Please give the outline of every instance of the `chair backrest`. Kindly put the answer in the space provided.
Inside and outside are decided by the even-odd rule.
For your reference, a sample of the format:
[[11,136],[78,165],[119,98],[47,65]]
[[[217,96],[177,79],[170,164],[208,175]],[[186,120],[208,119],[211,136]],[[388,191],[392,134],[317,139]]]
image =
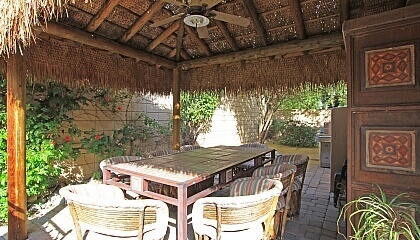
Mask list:
[[253,143],[246,143],[239,146],[242,147],[257,148],[268,148],[268,146],[264,144],[256,142],[251,142]]
[[[248,180],[236,182],[231,185],[231,188],[242,189],[249,189],[248,193],[255,193],[253,194],[244,196],[216,197],[207,197],[197,200],[194,204],[192,213],[193,225],[194,231],[201,235],[206,235],[213,239],[219,239],[223,232],[230,232],[234,234],[239,234],[250,229],[262,229],[262,226],[267,226],[271,223],[279,196],[282,189],[282,185],[280,181],[269,179],[250,179]],[[264,239],[264,236],[268,236],[268,227],[265,227],[264,231],[254,239]]]
[[292,154],[290,155],[282,155],[277,157],[273,160],[273,164],[284,163],[288,163],[296,165],[297,168],[295,176],[301,178],[303,184],[306,173],[307,167],[309,160],[309,156],[301,154]]
[[142,157],[136,156],[115,156],[117,157],[112,157],[105,159],[100,162],[100,167],[101,171],[103,171],[104,167],[108,165],[120,163],[124,163],[128,162],[137,161],[142,159]]
[[294,170],[296,173],[296,166],[292,164],[287,163],[284,163],[280,164],[273,164],[265,166],[260,167],[255,170],[254,171],[252,175],[253,176],[257,176],[272,175],[281,173],[286,171],[287,170]]
[[184,145],[180,147],[180,152],[184,152],[193,150],[202,148],[201,146],[197,145]]
[[154,157],[168,155],[178,153],[181,151],[170,149],[164,149],[162,150],[157,150],[150,152],[149,152],[148,156],[150,157]]
[[281,194],[282,195],[283,195],[288,192],[289,188],[289,186],[294,183],[293,182],[297,169],[296,165],[285,163],[281,164],[273,164],[266,166],[260,167],[255,170],[252,175],[252,177],[268,178],[273,179],[279,180],[282,182],[283,186],[283,190]]
[[164,202],[150,199],[138,200],[125,200],[122,190],[116,186],[100,184],[82,184],[78,185],[71,185],[60,189],[60,195],[67,200],[76,230],[77,239],[82,240],[82,234],[81,229],[85,229],[102,234],[121,237],[134,236],[139,236],[139,239],[160,239],[164,237],[167,229],[169,215],[167,206]]
[[299,164],[303,162],[307,162],[309,161],[309,157],[308,155],[300,154],[289,154],[287,155],[280,155],[276,157],[273,161],[273,164],[278,163],[285,163],[296,164],[294,165]]

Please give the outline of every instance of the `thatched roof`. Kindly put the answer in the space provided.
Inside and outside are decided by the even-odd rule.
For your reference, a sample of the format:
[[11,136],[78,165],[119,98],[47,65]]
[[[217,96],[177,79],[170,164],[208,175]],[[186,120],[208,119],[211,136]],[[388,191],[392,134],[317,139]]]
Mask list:
[[[123,87],[138,91],[167,92],[171,91],[172,68],[182,67],[182,88],[191,90],[223,88],[232,91],[244,89],[275,87],[290,87],[304,82],[331,83],[345,78],[345,57],[341,29],[343,21],[404,7],[407,0],[225,0],[216,5],[212,9],[250,19],[251,25],[244,27],[212,19],[208,25],[209,37],[200,40],[194,27],[182,26],[178,20],[159,27],[152,27],[149,25],[181,12],[181,8],[159,0],[90,0],[75,0],[67,5],[65,13],[56,21],[49,21],[46,27],[36,28],[36,43],[26,48],[25,54],[28,73],[40,81],[48,77],[64,82],[75,84],[97,84],[108,87],[117,88]],[[64,0],[37,0],[45,2],[69,2]],[[4,64],[0,64],[0,68],[4,69]]]

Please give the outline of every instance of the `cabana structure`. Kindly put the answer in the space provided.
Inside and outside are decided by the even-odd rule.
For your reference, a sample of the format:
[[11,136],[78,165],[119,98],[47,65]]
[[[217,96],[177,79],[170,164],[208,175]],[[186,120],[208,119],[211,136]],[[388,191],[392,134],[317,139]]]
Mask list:
[[[398,9],[398,17],[405,18],[405,11],[411,18],[419,17],[420,7],[411,5],[420,2],[415,0],[204,0],[181,1],[169,0],[97,0],[47,1],[5,0],[0,21],[5,29],[0,36],[2,59],[0,63],[0,71],[7,73],[8,91],[7,100],[9,228],[9,240],[21,240],[27,237],[26,216],[25,168],[25,80],[42,81],[51,79],[73,86],[98,86],[115,89],[128,89],[132,91],[158,93],[173,93],[173,148],[178,150],[180,135],[180,90],[195,91],[211,89],[225,89],[230,92],[251,91],[273,88],[290,88],[305,82],[320,84],[334,83],[342,79],[354,81],[353,62],[347,62],[342,30],[343,22]],[[13,2],[22,2],[25,7],[38,6],[35,2],[54,3],[44,8],[40,18],[49,19],[52,6],[63,3],[63,12],[51,21],[32,27],[32,35],[21,34],[23,17],[34,19],[30,12],[23,12],[12,8]],[[411,182],[419,179],[419,150],[415,148],[419,143],[418,124],[407,122],[413,129],[401,129],[410,136],[417,134],[410,150],[415,153],[411,159],[412,166],[408,167]],[[410,107],[412,120],[419,116],[419,99],[414,95],[419,93],[419,71],[404,87],[415,86],[410,100],[402,103]],[[407,40],[416,54],[414,69],[419,69],[419,37],[413,33],[414,39]],[[349,104],[353,104],[353,95],[366,100],[366,93],[352,95],[354,85],[350,85]],[[371,23],[365,20],[364,25],[349,24],[349,32],[358,35],[351,29],[361,29]],[[353,43],[350,37],[346,45],[348,54],[354,59],[358,53],[349,49]],[[371,104],[362,104],[353,111],[370,111]],[[348,144],[353,151],[360,150],[361,146],[352,141]],[[406,170],[397,165],[397,172],[405,174]],[[370,134],[379,133],[373,128],[364,132]],[[357,185],[358,189],[366,190],[365,183]],[[386,171],[388,165],[379,167],[379,172]],[[353,161],[360,156],[349,155]],[[349,129],[361,126],[349,124]],[[349,196],[353,197],[364,191],[360,191]],[[361,171],[357,164],[350,165]]]

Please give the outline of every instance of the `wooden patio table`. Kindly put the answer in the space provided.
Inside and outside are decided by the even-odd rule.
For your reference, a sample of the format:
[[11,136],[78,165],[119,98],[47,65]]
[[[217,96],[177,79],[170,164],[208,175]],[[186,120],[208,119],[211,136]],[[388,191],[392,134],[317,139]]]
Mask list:
[[[168,155],[149,158],[127,163],[109,165],[104,168],[103,179],[104,183],[118,186],[123,189],[132,191],[150,198],[162,200],[167,203],[177,206],[177,240],[187,239],[187,206],[193,203],[197,200],[214,192],[225,186],[240,176],[233,176],[233,168],[238,165],[253,159],[255,163],[253,169],[254,169],[275,158],[275,149],[267,148],[248,148],[236,146],[215,146],[217,147],[204,148]],[[177,189],[177,198],[167,196],[157,193],[148,190],[148,181],[160,183],[176,187]],[[214,176],[219,173],[219,179],[218,183],[191,196],[187,197],[187,188]],[[119,181],[111,177],[111,171],[130,176],[130,184]],[[267,159],[261,158],[271,152],[271,158]]]

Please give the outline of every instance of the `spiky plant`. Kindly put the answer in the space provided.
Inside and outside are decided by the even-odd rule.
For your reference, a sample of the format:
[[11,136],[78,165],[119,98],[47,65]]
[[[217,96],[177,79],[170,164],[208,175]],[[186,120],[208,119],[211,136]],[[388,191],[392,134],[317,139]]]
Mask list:
[[[389,200],[381,188],[381,187],[377,185],[380,195],[370,194],[366,196],[361,196],[358,198],[345,204],[341,210],[337,223],[339,227],[339,221],[343,218],[347,218],[353,234],[348,239],[367,240],[393,240],[404,239],[413,240],[420,239],[420,229],[414,217],[416,213],[420,212],[419,205],[413,202],[404,202],[401,198],[407,197],[409,193],[402,193],[390,199]],[[338,227],[339,233],[344,236]]]
[[34,27],[40,26],[47,21],[58,17],[62,14],[65,7],[69,2],[73,2],[76,0],[0,0],[0,56],[12,54],[22,48],[27,46],[35,40],[35,34]]

